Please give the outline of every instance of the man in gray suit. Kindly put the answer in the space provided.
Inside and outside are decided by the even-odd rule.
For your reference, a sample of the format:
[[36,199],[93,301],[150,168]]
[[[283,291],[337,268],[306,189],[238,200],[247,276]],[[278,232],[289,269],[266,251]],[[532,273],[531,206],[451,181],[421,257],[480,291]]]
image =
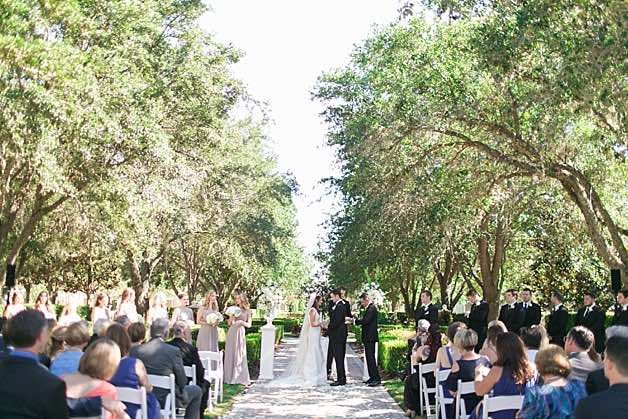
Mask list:
[[568,355],[571,369],[570,379],[574,379],[586,382],[588,374],[603,367],[602,364],[591,359],[589,352],[593,346],[594,342],[594,337],[593,332],[583,326],[576,326],[571,329],[566,337],[564,348]]
[[[195,385],[187,385],[187,379],[185,373],[180,349],[168,344],[163,340],[167,337],[169,326],[168,319],[157,319],[152,324],[150,330],[151,340],[141,346],[133,348],[130,355],[139,359],[144,363],[148,374],[164,376],[175,375],[176,407],[186,408],[185,419],[198,419],[202,394],[201,388]],[[153,392],[163,408],[168,393],[165,389],[154,388]]]

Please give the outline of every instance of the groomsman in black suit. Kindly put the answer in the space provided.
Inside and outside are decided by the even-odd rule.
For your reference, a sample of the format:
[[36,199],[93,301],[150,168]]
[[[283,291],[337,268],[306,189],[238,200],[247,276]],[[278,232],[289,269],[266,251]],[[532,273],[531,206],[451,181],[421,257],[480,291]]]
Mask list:
[[500,309],[498,320],[502,321],[506,326],[507,330],[519,334],[519,329],[523,326],[524,320],[524,313],[522,305],[523,304],[517,303],[517,291],[513,289],[508,289],[504,294],[506,304],[502,305]]
[[363,326],[361,335],[363,344],[365,349],[365,355],[369,376],[369,380],[365,383],[371,387],[377,386],[381,384],[381,380],[377,366],[375,348],[378,341],[378,310],[365,292],[360,297],[361,305],[366,308],[363,318],[355,320],[355,324]]
[[339,288],[341,295],[341,301],[344,305],[346,312],[346,317],[353,317],[351,311],[351,306],[350,302],[346,299],[346,288],[342,287]]
[[420,301],[421,305],[417,306],[415,313],[415,330],[417,326],[420,319],[428,320],[432,324],[436,324],[438,321],[438,310],[435,305],[432,304],[432,295],[431,291],[427,290],[422,290],[420,294]]
[[628,326],[628,288],[618,292],[616,298],[617,303],[614,314],[612,325]]
[[346,312],[344,305],[340,297],[341,293],[338,289],[332,290],[332,299],[334,302],[327,333],[329,338],[329,344],[335,362],[337,374],[337,380],[330,385],[333,386],[340,386],[346,384],[346,375],[344,365],[347,337],[347,329],[345,316]]
[[522,299],[522,303],[521,303],[524,313],[524,320],[522,326],[529,327],[535,325],[539,325],[541,322],[541,310],[540,306],[536,303],[532,301],[532,291],[528,288],[524,288],[521,295]]
[[[346,288],[341,287],[338,289],[340,293],[340,303],[345,313],[345,317],[353,317],[351,311],[351,307],[350,303],[346,298]],[[331,345],[328,345],[328,349],[327,353],[326,362],[327,378],[331,381],[332,364],[334,359],[333,356]],[[331,319],[333,309],[335,305],[332,296],[328,301],[328,318]],[[346,330],[347,337],[348,335],[348,330]]]
[[559,292],[555,291],[550,298],[552,306],[552,310],[547,319],[546,329],[551,343],[563,347],[564,343],[564,338],[567,332],[568,313],[563,304],[563,297]]
[[605,337],[605,329],[604,325],[605,321],[605,311],[598,306],[597,306],[595,301],[596,297],[593,292],[587,292],[584,296],[584,306],[577,311],[575,322],[575,326],[584,326],[593,332],[595,339],[595,347],[597,352],[602,353],[604,349]]
[[486,336],[488,324],[489,305],[486,301],[482,301],[475,290],[470,290],[467,294],[467,300],[471,305],[471,309],[468,315],[467,322],[466,321],[468,327],[476,332],[478,336],[478,342],[476,346],[476,351],[479,352],[483,345]]

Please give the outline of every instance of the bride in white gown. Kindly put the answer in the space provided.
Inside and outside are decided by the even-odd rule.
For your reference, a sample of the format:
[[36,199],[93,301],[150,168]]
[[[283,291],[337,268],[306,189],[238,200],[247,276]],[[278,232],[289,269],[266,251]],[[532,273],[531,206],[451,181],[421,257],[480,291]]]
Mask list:
[[323,385],[327,385],[326,376],[326,365],[321,344],[321,317],[318,311],[322,298],[314,293],[310,295],[301,330],[296,357],[288,366],[285,373],[279,378],[269,383],[272,386],[286,386],[311,387]]

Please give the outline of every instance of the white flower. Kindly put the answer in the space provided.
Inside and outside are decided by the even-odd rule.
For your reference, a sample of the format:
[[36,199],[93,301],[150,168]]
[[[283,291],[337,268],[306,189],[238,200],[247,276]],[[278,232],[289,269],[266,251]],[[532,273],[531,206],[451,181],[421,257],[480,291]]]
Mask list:
[[224,318],[221,313],[215,312],[214,312],[207,315],[206,318],[207,323],[212,326],[215,326],[224,320]]
[[240,307],[235,306],[231,306],[226,309],[225,314],[231,317],[236,317],[240,316],[241,312],[241,311]]

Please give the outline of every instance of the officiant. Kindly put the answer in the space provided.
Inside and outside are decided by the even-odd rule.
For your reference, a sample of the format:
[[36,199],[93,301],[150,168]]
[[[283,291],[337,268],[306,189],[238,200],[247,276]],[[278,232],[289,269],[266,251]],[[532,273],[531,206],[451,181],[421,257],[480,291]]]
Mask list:
[[371,387],[377,386],[381,384],[381,380],[376,361],[376,343],[379,339],[378,332],[378,310],[370,299],[367,293],[363,293],[360,297],[360,301],[365,310],[363,318],[355,320],[355,324],[362,327],[361,335],[364,348],[369,377],[365,384]]

